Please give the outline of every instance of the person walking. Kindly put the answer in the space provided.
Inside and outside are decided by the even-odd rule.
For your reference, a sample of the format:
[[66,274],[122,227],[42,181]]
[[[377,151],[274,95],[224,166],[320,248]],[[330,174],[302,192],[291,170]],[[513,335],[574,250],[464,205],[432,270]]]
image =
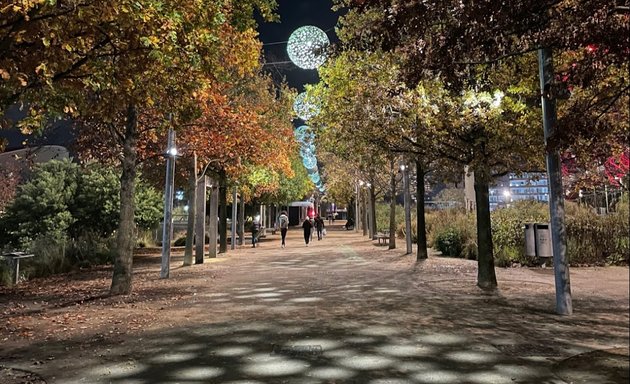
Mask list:
[[311,239],[312,233],[313,223],[312,225],[311,220],[308,216],[304,221],[302,225],[302,226],[304,233],[304,237],[307,248],[308,247],[310,239]]
[[252,247],[256,247],[256,245],[258,242],[258,238],[261,225],[260,223],[260,219],[257,215],[253,220],[251,228],[252,236]]
[[278,221],[281,233],[281,241],[282,239],[281,246],[283,248],[285,248],[286,244],[285,243],[286,236],[288,229],[289,223],[289,219],[287,215],[286,211],[282,211],[278,219]]
[[317,233],[318,241],[322,239],[323,233],[323,231],[325,227],[323,218],[321,216],[317,216],[315,219],[315,226]]

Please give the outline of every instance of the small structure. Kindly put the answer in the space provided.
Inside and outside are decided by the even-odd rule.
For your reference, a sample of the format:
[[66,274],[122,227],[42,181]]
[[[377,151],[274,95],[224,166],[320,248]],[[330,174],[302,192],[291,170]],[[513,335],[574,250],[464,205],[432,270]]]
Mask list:
[[19,284],[19,268],[20,260],[22,259],[34,257],[34,254],[28,254],[24,252],[10,252],[12,253],[7,253],[0,255],[13,267],[14,273],[14,284]]

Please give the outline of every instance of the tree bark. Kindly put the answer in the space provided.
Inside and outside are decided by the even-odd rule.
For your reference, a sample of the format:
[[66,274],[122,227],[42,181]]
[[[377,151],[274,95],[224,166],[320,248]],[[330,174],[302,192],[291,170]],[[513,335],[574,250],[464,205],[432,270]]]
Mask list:
[[137,110],[133,103],[128,106],[123,148],[120,201],[120,219],[117,234],[117,251],[114,260],[114,265],[112,281],[110,289],[110,295],[122,295],[131,293],[132,287],[132,270],[134,239],[134,226],[136,170],[136,151],[138,131],[137,128]]
[[[195,216],[196,208],[197,175],[197,157],[196,153],[193,153],[189,190],[188,211],[187,229],[186,236],[185,251],[183,265],[188,266],[192,265],[193,259],[193,245],[195,224],[196,214]],[[203,237],[200,241],[203,243]]]
[[209,212],[209,228],[208,232],[209,240],[209,247],[208,258],[217,258],[217,237],[218,231],[217,226],[218,222],[217,217],[218,219],[219,203],[218,204],[219,196],[219,192],[217,187],[217,183],[216,179],[212,179],[211,184],[211,192]]
[[392,159],[390,162],[390,209],[389,232],[389,249],[395,249],[396,247],[396,196],[396,174],[394,162]]
[[239,209],[240,209],[238,213],[238,227],[239,245],[243,245],[244,243],[245,220],[245,204],[244,200],[241,195],[241,199],[239,201]]
[[227,181],[225,171],[221,171],[219,177],[219,235],[220,239],[219,244],[219,253],[227,253]]
[[497,282],[495,273],[493,251],[489,197],[489,185],[488,178],[480,174],[475,173],[475,188],[477,228],[478,256],[478,272],[477,285],[484,290],[494,290],[497,286]]
[[372,179],[371,181],[371,186],[368,193],[370,194],[369,205],[370,203],[370,225],[372,229],[372,240],[375,240],[378,229],[376,223],[376,214],[375,207],[376,209],[375,200],[374,183]]
[[[201,180],[199,180],[196,186],[195,223],[195,237],[198,241],[195,241],[195,264],[203,264],[204,260],[205,247],[206,225],[206,202],[207,176],[201,174]],[[216,231],[216,219],[215,221],[215,233]],[[215,251],[216,249],[216,237],[215,239]]]
[[416,217],[417,225],[417,253],[416,262],[428,258],[425,213],[424,201],[425,193],[425,187],[424,168],[421,161],[416,160],[416,209],[417,219]]

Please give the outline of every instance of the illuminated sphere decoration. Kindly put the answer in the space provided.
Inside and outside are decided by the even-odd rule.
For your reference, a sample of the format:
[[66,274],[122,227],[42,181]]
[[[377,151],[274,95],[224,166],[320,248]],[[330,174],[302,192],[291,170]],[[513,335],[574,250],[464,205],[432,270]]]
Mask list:
[[319,174],[318,173],[314,174],[308,175],[313,183],[318,184],[319,184],[320,180],[321,180]]
[[312,146],[313,142],[315,138],[315,134],[308,126],[304,125],[302,125],[294,130],[294,134],[297,140],[306,146]]
[[304,26],[295,30],[290,36],[287,43],[287,52],[290,59],[296,66],[305,69],[315,69],[322,65],[326,59],[326,50],[330,43],[326,33],[322,30],[313,26]]
[[303,162],[304,166],[308,169],[310,169],[314,168],[317,164],[317,160],[315,156],[311,155],[309,156],[304,156],[303,158]]
[[319,114],[320,110],[319,104],[310,100],[306,99],[306,93],[302,91],[296,98],[293,105],[293,109],[300,119],[307,121],[313,117],[317,116]]

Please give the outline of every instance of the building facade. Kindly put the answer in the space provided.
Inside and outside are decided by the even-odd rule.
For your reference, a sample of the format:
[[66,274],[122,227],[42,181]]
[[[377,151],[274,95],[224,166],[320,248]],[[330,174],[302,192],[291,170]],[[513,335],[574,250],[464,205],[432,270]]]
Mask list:
[[527,172],[520,174],[511,173],[501,178],[496,180],[495,185],[489,189],[490,210],[498,208],[508,207],[511,203],[522,200],[531,200],[545,202],[549,202],[549,190],[547,177],[546,173],[540,172]]

